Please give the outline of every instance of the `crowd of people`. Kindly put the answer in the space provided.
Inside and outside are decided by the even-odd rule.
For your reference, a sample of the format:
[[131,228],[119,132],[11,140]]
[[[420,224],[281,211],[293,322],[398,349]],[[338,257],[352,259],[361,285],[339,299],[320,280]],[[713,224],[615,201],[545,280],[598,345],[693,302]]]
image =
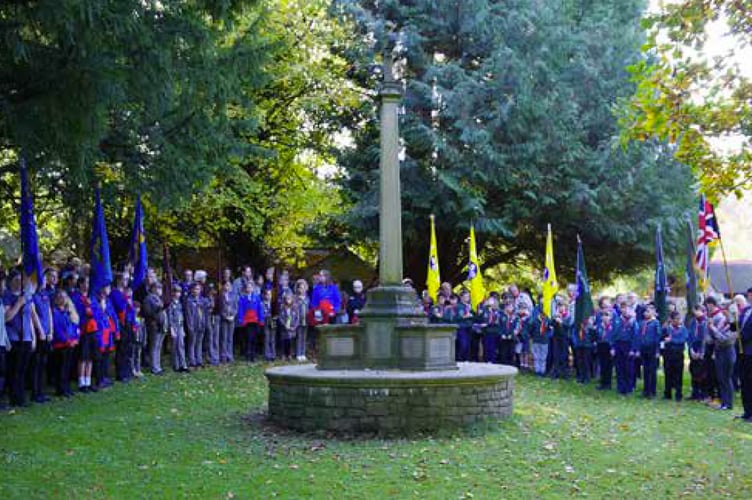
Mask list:
[[327,270],[314,274],[312,286],[303,278],[292,282],[287,271],[276,273],[272,267],[262,275],[254,275],[251,266],[243,266],[239,276],[234,278],[230,269],[224,269],[219,285],[210,282],[206,272],[185,270],[181,280],[161,281],[153,268],[148,270],[140,286],[132,288],[132,270],[128,268],[114,274],[114,282],[95,290],[91,290],[88,266],[70,264],[61,269],[47,268],[37,290],[25,283],[20,270],[12,269],[0,278],[3,306],[0,310],[0,406],[5,407],[6,394],[12,406],[28,406],[31,401],[42,404],[51,401],[48,393],[52,388],[57,396],[68,398],[74,395],[73,384],[80,393],[96,392],[113,385],[113,381],[127,382],[143,376],[144,369],[158,376],[164,373],[162,357],[168,349],[173,371],[183,372],[232,362],[239,356],[252,363],[258,359],[306,361],[315,348],[315,328],[318,324],[355,321],[366,299],[362,283],[354,281],[352,294],[345,300]]
[[[305,279],[292,280],[288,271],[270,268],[257,276],[247,264],[236,278],[228,268],[215,285],[204,270],[185,270],[181,279],[162,282],[151,268],[140,285],[133,290],[131,268],[114,274],[114,282],[91,291],[87,266],[67,265],[61,269],[47,268],[38,291],[26,286],[19,270],[13,269],[0,279],[4,307],[0,309],[0,394],[15,406],[26,406],[29,388],[32,402],[46,403],[50,387],[62,398],[74,396],[73,384],[80,393],[96,392],[113,385],[113,380],[124,382],[141,377],[145,369],[158,376],[164,373],[162,357],[169,350],[171,368],[178,373],[233,362],[238,356],[251,363],[260,359],[304,362],[316,353],[316,326],[329,323],[357,323],[367,298],[362,282],[353,281],[350,294],[344,293],[326,269],[315,274],[310,285]],[[569,286],[566,297],[558,297],[548,316],[529,294],[513,285],[502,292],[492,292],[473,308],[468,290],[455,291],[451,284],[443,283],[434,301],[426,291],[416,297],[416,305],[431,322],[457,324],[455,351],[457,361],[510,364],[540,376],[564,379],[572,377],[584,385],[596,379],[600,390],[616,389],[620,395],[634,394],[641,378],[643,398],[656,398],[658,366],[663,359],[664,398],[682,401],[686,355],[689,359],[692,400],[703,401],[722,411],[732,409],[735,391],[741,389],[745,412],[738,417],[752,423],[752,289],[727,303],[710,296],[683,316],[671,302],[664,320],[659,321],[656,306],[633,293],[599,298],[591,315],[575,325],[575,287]]]
[[513,365],[542,377],[566,379],[573,377],[580,383],[587,384],[596,379],[600,390],[612,390],[614,383],[619,394],[628,395],[636,392],[638,380],[642,379],[641,397],[652,399],[657,396],[657,373],[662,358],[664,374],[663,398],[682,401],[686,356],[688,356],[691,385],[690,399],[704,402],[719,410],[732,410],[735,391],[741,390],[744,412],[737,417],[752,423],[752,289],[728,302],[711,296],[682,315],[673,302],[668,302],[664,321],[659,320],[655,303],[640,300],[636,293],[599,298],[591,314],[575,325],[576,286],[569,286],[566,297],[557,297],[549,315],[524,292],[512,285],[504,293],[492,292],[475,310],[471,304],[470,291],[464,290],[453,294],[451,284],[444,283],[438,293],[436,303],[425,292],[422,297],[426,313],[434,323],[457,323],[456,356],[458,361],[480,361]]

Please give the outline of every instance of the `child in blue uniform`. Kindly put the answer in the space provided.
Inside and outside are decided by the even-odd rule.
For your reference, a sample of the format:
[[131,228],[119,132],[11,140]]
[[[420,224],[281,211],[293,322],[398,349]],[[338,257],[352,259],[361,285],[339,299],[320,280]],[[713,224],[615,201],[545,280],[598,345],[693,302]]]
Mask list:
[[533,359],[534,370],[535,374],[541,377],[545,376],[546,372],[546,363],[548,355],[549,344],[552,334],[552,328],[549,320],[545,315],[542,309],[539,309],[535,318],[531,323],[529,330],[532,344],[531,346]]
[[513,303],[506,303],[503,314],[500,321],[501,325],[499,339],[499,363],[507,365],[514,365],[515,345],[515,336],[517,332],[518,323],[518,319],[515,313]]
[[553,328],[552,339],[553,352],[551,377],[567,379],[569,374],[568,364],[569,358],[569,339],[572,321],[568,311],[568,307],[566,303],[559,303],[551,323]]
[[600,383],[598,387],[599,390],[610,390],[612,386],[613,364],[611,351],[613,342],[613,335],[614,327],[612,319],[613,312],[609,310],[605,310],[600,313],[600,321],[596,329],[596,345],[600,374]]
[[616,371],[617,381],[617,390],[619,394],[626,395],[634,392],[634,355],[633,346],[638,327],[634,317],[634,310],[626,306],[622,311],[623,316],[617,327],[614,329],[613,338],[612,349],[611,353],[613,358]]
[[636,356],[642,360],[643,372],[643,397],[650,399],[656,397],[657,373],[657,363],[659,355],[659,347],[662,335],[662,329],[659,321],[656,317],[656,313],[655,306],[651,304],[645,308],[644,315],[644,320],[640,323],[638,332],[634,339],[633,350]]
[[242,334],[246,341],[245,345],[246,349],[245,357],[248,362],[255,362],[259,328],[263,327],[265,318],[263,306],[259,292],[254,288],[253,284],[249,282],[245,286],[243,293],[239,296],[237,322],[243,333]]
[[577,369],[577,383],[586,384],[590,382],[591,374],[591,355],[593,347],[596,342],[596,331],[594,325],[594,318],[587,318],[579,328],[573,328],[571,338],[571,342],[575,352],[575,361]]
[[664,342],[664,362],[665,378],[664,399],[668,400],[672,399],[672,391],[677,401],[682,401],[682,395],[683,374],[684,362],[684,353],[688,339],[688,332],[686,328],[682,323],[680,314],[676,311],[672,311],[669,316],[669,324],[665,327],[663,336]]
[[54,297],[54,307],[52,313],[53,336],[52,345],[57,360],[56,365],[58,371],[56,381],[56,395],[64,397],[71,397],[73,393],[70,386],[70,375],[72,367],[74,349],[78,342],[78,333],[77,314],[66,294],[63,290],[58,290]]
[[487,302],[483,315],[483,350],[484,360],[488,363],[498,363],[497,355],[498,353],[502,314],[498,307],[498,303],[495,297],[490,297]]
[[456,305],[456,318],[458,325],[456,346],[457,352],[456,356],[458,361],[469,361],[470,347],[470,340],[472,333],[472,326],[474,322],[474,317],[472,307],[470,301],[470,294],[468,290],[463,290],[460,295],[460,301]]

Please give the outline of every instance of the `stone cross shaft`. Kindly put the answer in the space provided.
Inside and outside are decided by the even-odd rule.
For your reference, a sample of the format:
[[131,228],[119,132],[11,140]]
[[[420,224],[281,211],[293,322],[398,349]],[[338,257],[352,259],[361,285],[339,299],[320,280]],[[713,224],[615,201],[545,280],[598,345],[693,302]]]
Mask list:
[[384,67],[384,79],[380,92],[381,102],[380,119],[380,139],[381,143],[380,166],[380,234],[379,275],[381,286],[402,285],[402,266],[403,262],[402,251],[401,200],[399,154],[398,108],[402,94],[401,86],[392,76],[392,54],[385,54]]

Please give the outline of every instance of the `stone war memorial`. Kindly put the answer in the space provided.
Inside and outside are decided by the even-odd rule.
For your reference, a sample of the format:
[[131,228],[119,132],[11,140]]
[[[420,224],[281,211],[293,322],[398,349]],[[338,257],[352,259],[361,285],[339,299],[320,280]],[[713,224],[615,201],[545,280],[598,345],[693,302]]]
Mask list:
[[466,426],[511,415],[516,368],[503,365],[455,362],[455,325],[430,323],[420,310],[415,291],[403,285],[398,109],[401,96],[401,84],[393,77],[393,55],[388,51],[384,57],[383,82],[380,91],[380,181],[379,286],[369,291],[367,304],[360,315],[360,325],[320,325],[320,352],[318,364],[292,365],[269,368],[266,372],[269,385],[268,411],[270,420],[278,425],[301,431],[325,430],[337,433],[374,433],[390,435]]

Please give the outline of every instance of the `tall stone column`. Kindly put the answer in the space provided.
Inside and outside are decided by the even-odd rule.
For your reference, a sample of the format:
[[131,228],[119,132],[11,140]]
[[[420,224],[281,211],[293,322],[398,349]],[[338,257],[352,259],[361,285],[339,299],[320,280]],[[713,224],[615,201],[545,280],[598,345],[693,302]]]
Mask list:
[[399,151],[398,107],[402,94],[400,84],[393,79],[390,55],[386,55],[384,67],[384,80],[380,93],[381,100],[380,121],[380,142],[381,146],[380,163],[380,231],[379,275],[381,286],[401,286],[403,277],[402,272],[403,259],[402,254],[401,199]]

